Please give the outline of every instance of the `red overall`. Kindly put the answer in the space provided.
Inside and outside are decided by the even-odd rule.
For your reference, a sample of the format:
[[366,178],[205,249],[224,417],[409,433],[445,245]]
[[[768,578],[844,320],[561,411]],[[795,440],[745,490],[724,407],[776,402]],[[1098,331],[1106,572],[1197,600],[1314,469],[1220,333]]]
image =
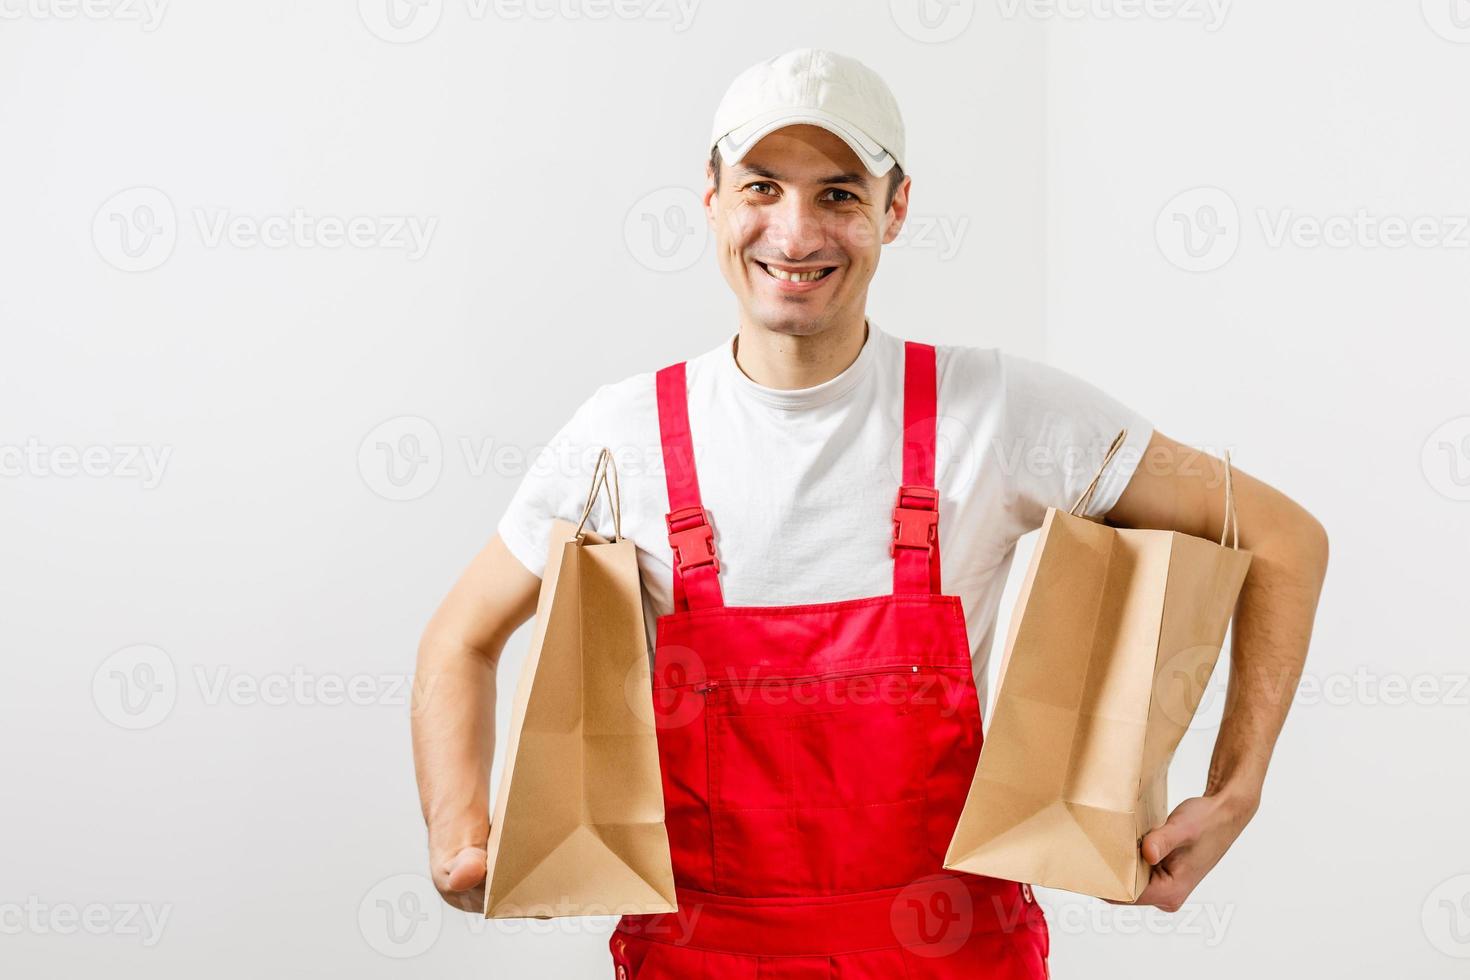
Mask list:
[[981,747],[981,717],[960,597],[941,594],[934,473],[936,396],[935,351],[929,344],[905,344],[903,477],[891,531],[893,594],[813,604],[756,607],[724,606],[712,529],[701,503],[689,428],[684,363],[657,372],[659,418],[671,509],[667,517],[674,558],[674,611],[657,619],[653,687],[666,815],[679,910],[668,913],[624,915],[609,940],[618,980],[935,980],[946,978],[1044,979],[1050,937],[1029,885],[942,870],[942,861],[965,800]]

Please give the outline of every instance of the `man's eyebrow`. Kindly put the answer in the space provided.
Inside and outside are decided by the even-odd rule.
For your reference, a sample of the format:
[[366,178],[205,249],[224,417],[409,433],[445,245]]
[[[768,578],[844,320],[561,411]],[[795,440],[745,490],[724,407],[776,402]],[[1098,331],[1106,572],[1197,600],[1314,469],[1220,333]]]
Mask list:
[[[854,184],[861,185],[865,182],[863,175],[855,171],[826,176],[818,179],[817,183],[825,185],[838,184]],[[753,164],[741,164],[738,169],[744,174],[757,176],[776,181],[782,181],[788,179],[764,166]]]

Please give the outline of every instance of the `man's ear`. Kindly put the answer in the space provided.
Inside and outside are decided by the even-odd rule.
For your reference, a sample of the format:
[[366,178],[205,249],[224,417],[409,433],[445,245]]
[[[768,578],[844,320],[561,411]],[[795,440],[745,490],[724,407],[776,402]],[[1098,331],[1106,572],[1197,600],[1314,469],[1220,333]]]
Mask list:
[[706,159],[706,187],[702,201],[708,222],[712,227],[715,221],[718,192],[715,185],[714,171],[711,163]]
[[904,225],[909,207],[909,193],[912,177],[906,174],[900,184],[895,194],[886,216],[889,222],[885,228],[882,243],[887,244],[895,240]]

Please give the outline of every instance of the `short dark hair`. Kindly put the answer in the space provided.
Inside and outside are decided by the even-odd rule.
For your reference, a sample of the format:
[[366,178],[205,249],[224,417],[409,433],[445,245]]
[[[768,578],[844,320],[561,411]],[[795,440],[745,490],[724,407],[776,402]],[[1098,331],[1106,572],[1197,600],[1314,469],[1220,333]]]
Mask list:
[[[889,181],[884,211],[886,212],[891,205],[898,189],[904,178],[903,168],[895,161],[888,174]],[[710,163],[713,173],[715,190],[719,191],[722,158],[717,144],[711,150]]]

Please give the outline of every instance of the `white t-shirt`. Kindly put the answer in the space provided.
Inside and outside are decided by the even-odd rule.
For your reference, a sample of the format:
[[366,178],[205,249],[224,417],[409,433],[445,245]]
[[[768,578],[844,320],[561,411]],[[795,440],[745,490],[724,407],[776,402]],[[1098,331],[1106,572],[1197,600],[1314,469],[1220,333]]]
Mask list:
[[[839,375],[817,386],[790,391],[763,387],[746,376],[733,358],[734,333],[717,347],[687,361],[688,413],[701,498],[714,529],[725,605],[779,605],[831,601],[887,594],[893,589],[892,511],[902,474],[904,339],[882,331],[869,315],[869,335],[857,358]],[[1040,526],[1048,506],[1067,509],[1080,497],[1120,428],[1129,434],[1096,488],[1086,514],[1104,514],[1114,505],[1141,458],[1153,428],[1141,415],[1083,380],[1056,368],[992,348],[937,345],[937,463],[942,592],[962,596],[976,679],[983,688],[999,603],[1017,539]],[[672,611],[671,555],[664,518],[669,508],[661,450],[654,371],[600,386],[540,451],[496,528],[512,554],[539,577],[546,568],[550,519],[580,520],[599,450],[606,445],[614,454],[621,492],[621,533],[636,544],[651,650],[655,617]],[[599,535],[610,536],[613,522],[605,497],[600,496],[588,522]]]

